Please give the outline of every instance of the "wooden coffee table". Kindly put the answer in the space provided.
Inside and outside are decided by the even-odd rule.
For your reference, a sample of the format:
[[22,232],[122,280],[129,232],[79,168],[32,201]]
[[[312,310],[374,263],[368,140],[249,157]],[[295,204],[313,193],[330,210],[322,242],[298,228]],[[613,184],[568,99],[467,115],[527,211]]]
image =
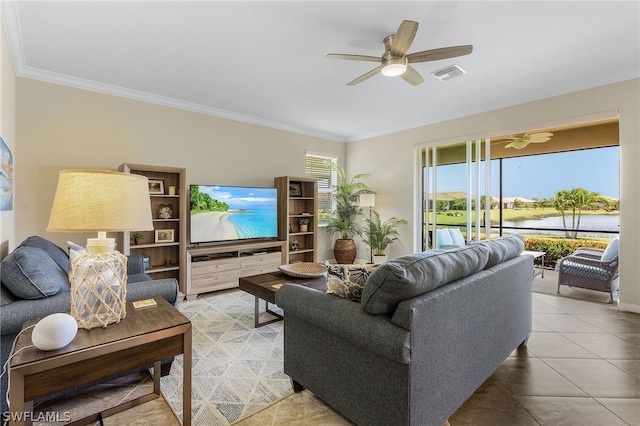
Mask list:
[[[160,395],[161,360],[182,354],[184,359],[183,378],[183,425],[191,425],[191,358],[192,330],[190,321],[162,297],[155,297],[156,305],[135,309],[131,302],[127,302],[126,317],[116,324],[90,330],[80,329],[71,343],[63,348],[52,351],[41,351],[31,345],[31,329],[21,334],[16,344],[16,351],[25,348],[15,355],[10,364],[10,404],[13,420],[9,424],[31,424],[31,413],[35,399],[72,388],[153,363],[153,392],[133,400],[80,420],[72,419],[74,425],[87,424],[156,398]],[[36,324],[38,319],[25,322],[23,328]]]
[[[254,317],[255,328],[257,328],[283,319],[282,315],[272,311],[269,308],[269,303],[275,304],[275,295],[277,290],[285,283],[292,283],[306,286],[317,289],[322,291],[326,291],[326,276],[314,278],[300,278],[289,276],[279,271],[239,278],[239,288],[248,293],[254,295],[255,302]],[[262,322],[259,321],[259,299],[265,300],[265,311],[276,318]]]

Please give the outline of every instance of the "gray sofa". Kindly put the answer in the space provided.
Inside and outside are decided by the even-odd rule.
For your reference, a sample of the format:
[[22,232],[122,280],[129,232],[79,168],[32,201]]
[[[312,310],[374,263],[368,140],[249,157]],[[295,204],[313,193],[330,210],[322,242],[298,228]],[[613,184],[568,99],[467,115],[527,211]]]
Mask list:
[[[70,262],[67,253],[58,246],[39,236],[33,236],[28,238],[5,257],[0,265],[0,337],[2,366],[8,360],[13,342],[23,323],[29,319],[46,316],[53,313],[70,313],[70,285],[68,277]],[[145,272],[141,255],[128,256],[127,269],[127,300],[132,301],[161,296],[177,307],[178,287],[177,279],[152,280]],[[7,384],[7,374],[2,377],[1,389],[2,413],[8,409],[6,400]],[[168,374],[173,360],[164,360],[161,373]]]
[[402,425],[441,426],[519,345],[525,345],[532,328],[532,301],[533,265],[531,256],[521,256],[525,244],[519,236],[511,236],[473,244],[455,250],[434,250],[393,259],[375,268],[366,281],[359,303],[299,285],[285,284],[276,294],[276,302],[285,312],[284,371],[292,380],[295,392],[306,388],[349,419],[359,425]]

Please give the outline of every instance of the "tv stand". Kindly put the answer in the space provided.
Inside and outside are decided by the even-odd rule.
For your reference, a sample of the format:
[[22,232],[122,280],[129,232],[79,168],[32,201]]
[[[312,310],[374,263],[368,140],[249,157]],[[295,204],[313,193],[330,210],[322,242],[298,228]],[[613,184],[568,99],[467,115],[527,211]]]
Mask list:
[[286,241],[270,240],[272,241],[241,242],[191,248],[187,248],[187,275],[185,296],[187,300],[194,300],[201,293],[239,287],[239,278],[260,274],[277,271],[279,266],[286,263]]

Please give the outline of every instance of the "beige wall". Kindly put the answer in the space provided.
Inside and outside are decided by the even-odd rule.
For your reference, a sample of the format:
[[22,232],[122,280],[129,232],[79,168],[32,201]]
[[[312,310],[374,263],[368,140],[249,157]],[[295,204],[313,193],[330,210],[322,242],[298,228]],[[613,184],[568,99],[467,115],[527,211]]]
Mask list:
[[640,79],[628,81],[462,118],[347,144],[346,166],[350,173],[367,172],[373,173],[368,183],[377,194],[376,208],[383,218],[394,216],[402,217],[412,221],[411,226],[402,230],[402,244],[393,245],[389,254],[394,256],[411,251],[417,242],[413,227],[420,227],[413,218],[415,208],[411,182],[415,179],[413,157],[416,146],[445,144],[486,137],[549,127],[601,115],[615,114],[619,110],[620,123],[620,177],[621,217],[620,221],[621,251],[620,308],[640,312],[640,264],[637,260],[637,243],[640,239],[640,221],[637,213],[640,209],[640,130]]
[[[30,235],[38,234],[64,246],[67,239],[80,241],[87,235],[52,233],[46,231],[59,171],[70,168],[116,169],[124,162],[131,163],[183,167],[187,168],[187,183],[234,185],[272,186],[274,177],[283,175],[304,176],[304,158],[307,150],[335,155],[344,159],[345,144],[335,142],[122,98],[23,78],[17,78],[17,117],[18,141],[16,154],[21,160],[15,177],[20,184],[16,200],[16,238],[18,243]],[[331,258],[331,242],[321,233],[321,257]]]
[[[636,213],[640,207],[640,170],[637,166],[640,159],[640,80],[633,80],[404,131],[356,142],[345,144],[82,90],[21,78],[15,79],[3,32],[2,39],[2,108],[0,130],[14,152],[16,189],[13,212],[2,212],[1,241],[11,247],[31,234],[43,235],[62,245],[66,239],[82,239],[86,236],[47,233],[46,228],[59,170],[69,168],[96,168],[115,169],[123,162],[187,167],[188,183],[215,183],[245,185],[271,185],[274,175],[304,175],[304,155],[307,150],[336,155],[345,162],[347,174],[370,173],[367,184],[378,193],[375,208],[384,218],[394,216],[406,218],[412,223],[401,230],[401,241],[391,247],[389,254],[395,256],[413,251],[417,240],[414,236],[415,221],[414,154],[416,146],[441,144],[548,127],[595,114],[619,111],[621,164],[621,308],[640,311],[640,283],[634,278],[640,275],[640,264],[637,260],[635,242],[640,240],[640,224]],[[321,231],[321,259],[331,258],[332,240]],[[360,247],[359,257],[367,258],[367,248]],[[10,107],[17,100],[16,111]]]
[[[12,60],[10,54],[4,29],[0,20],[0,131],[0,135],[3,139],[11,151],[14,157],[14,167],[17,161],[16,156],[15,105],[16,79]],[[14,210],[6,211],[0,211],[0,259],[4,258],[10,249],[15,243],[15,203]]]

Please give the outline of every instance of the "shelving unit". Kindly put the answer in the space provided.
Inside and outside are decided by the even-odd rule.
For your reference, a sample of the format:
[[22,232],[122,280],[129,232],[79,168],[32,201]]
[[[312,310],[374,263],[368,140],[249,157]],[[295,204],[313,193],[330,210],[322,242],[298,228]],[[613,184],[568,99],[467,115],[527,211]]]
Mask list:
[[[278,236],[280,240],[286,241],[286,263],[309,262],[318,262],[318,197],[317,180],[312,178],[284,176],[274,178],[274,185],[278,191]],[[302,218],[309,218],[308,231],[301,231],[297,221]],[[297,250],[295,246],[296,241],[298,245]]]
[[[148,165],[130,164],[124,163],[118,168],[122,172],[142,175],[151,180],[162,181],[163,185],[162,193],[150,193],[150,198],[154,231],[139,231],[143,236],[142,241],[135,245],[131,240],[131,232],[123,232],[119,237],[118,245],[124,255],[129,255],[135,253],[149,259],[149,267],[144,271],[154,279],[174,278],[178,280],[181,292],[186,293],[186,245],[187,233],[186,229],[187,211],[186,168],[180,168]],[[160,206],[171,206],[171,216],[163,219],[160,214]],[[163,231],[173,232],[173,239],[167,234],[163,235]],[[175,194],[170,194],[170,187],[175,187]],[[161,237],[161,241],[157,241],[157,233]]]

